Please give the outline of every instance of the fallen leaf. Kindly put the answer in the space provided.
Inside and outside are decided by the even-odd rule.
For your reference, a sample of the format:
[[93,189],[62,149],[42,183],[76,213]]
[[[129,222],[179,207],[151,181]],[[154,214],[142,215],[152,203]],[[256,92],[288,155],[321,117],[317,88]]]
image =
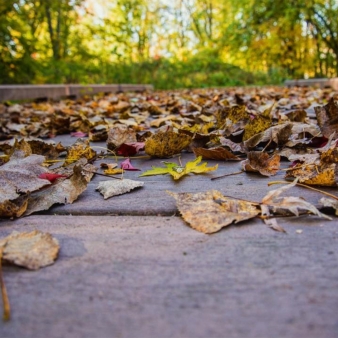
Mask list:
[[338,216],[338,201],[331,198],[322,197],[319,201],[320,204],[325,208],[333,208],[335,211],[335,215]]
[[212,167],[207,167],[207,161],[198,166],[202,159],[201,155],[194,160],[186,163],[184,167],[177,164],[178,163],[167,162],[163,162],[166,167],[158,167],[152,166],[151,170],[146,171],[140,175],[140,177],[145,176],[160,175],[169,174],[176,180],[190,173],[198,174],[212,171],[217,170],[218,164]]
[[26,216],[38,211],[47,210],[54,204],[69,204],[73,203],[84,190],[86,190],[87,184],[88,183],[85,176],[82,173],[82,166],[75,166],[73,175],[68,179],[60,181],[46,189],[36,192],[31,194],[28,201],[28,206],[26,211],[24,215]]
[[124,180],[114,180],[104,181],[100,182],[96,189],[97,190],[104,196],[104,199],[107,199],[113,196],[120,195],[128,192],[136,188],[144,186],[144,182],[127,179],[122,179]]
[[2,259],[7,262],[33,270],[53,264],[58,255],[60,247],[57,239],[48,233],[44,233],[36,230],[31,232],[24,232],[20,233],[15,231],[8,236],[0,240],[0,248],[2,251]]
[[197,148],[193,148],[193,151],[196,157],[200,156],[204,159],[218,160],[225,161],[232,160],[230,161],[235,161],[242,160],[237,156],[235,155],[230,151],[222,147],[210,148],[208,149],[199,147]]
[[330,136],[333,132],[337,132],[338,128],[338,106],[337,101],[336,103],[332,97],[325,106],[318,106],[314,108],[319,126],[322,133],[325,137],[329,138]]
[[142,169],[135,168],[131,163],[129,158],[128,158],[122,162],[121,163],[121,169],[129,171],[139,171]]
[[195,230],[208,234],[216,232],[228,225],[250,219],[260,214],[260,210],[257,204],[245,201],[229,198],[222,195],[219,191],[211,190],[211,191],[196,193],[182,193],[166,192],[176,199],[177,207],[185,221]]
[[71,137],[75,137],[80,138],[87,137],[88,135],[88,134],[81,131],[76,131],[78,132],[72,132],[70,133]]
[[278,232],[286,233],[285,229],[279,225],[276,218],[272,218],[270,212],[269,208],[267,205],[263,204],[260,205],[261,209],[264,223],[270,228]]
[[[46,169],[42,165],[45,157],[38,155],[32,155],[22,158],[12,159],[0,167],[0,217],[17,217],[21,215],[23,208],[26,205],[25,198],[21,195],[30,193],[50,184],[48,180],[37,178],[41,174],[46,173]],[[17,201],[14,201],[19,198],[21,198]]]
[[273,104],[269,109],[267,109],[262,113],[255,116],[251,119],[249,121],[245,126],[244,129],[243,141],[245,141],[249,139],[253,136],[261,132],[262,132],[271,127],[272,123],[271,112],[273,108]]
[[113,127],[108,130],[107,147],[109,149],[114,151],[114,150],[122,145],[122,144],[127,143],[133,143],[137,142],[135,130],[130,127],[126,125],[120,124]]
[[64,164],[64,166],[66,166],[77,161],[81,158],[86,158],[88,161],[96,156],[96,152],[90,147],[89,140],[79,139],[67,150],[67,155]]
[[67,175],[63,175],[51,173],[43,173],[39,175],[38,178],[43,179],[45,179],[51,182],[52,184],[56,179],[64,177],[68,177]]
[[143,142],[135,142],[133,143],[124,143],[118,147],[117,151],[116,149],[117,154],[122,156],[127,157],[132,156],[138,153],[139,151],[144,149],[145,145],[145,143]]
[[104,170],[104,174],[109,175],[121,174],[125,171],[123,169],[115,168],[111,168]]
[[266,152],[252,151],[248,153],[248,158],[242,162],[242,170],[249,172],[258,172],[265,176],[270,176],[275,175],[278,171],[280,167],[280,157],[277,153],[271,156]]
[[287,190],[295,186],[298,180],[296,180],[290,184],[289,184],[277,189],[269,191],[266,196],[262,200],[262,204],[267,205],[272,208],[274,212],[286,211],[299,217],[299,211],[306,211],[325,219],[331,220],[331,218],[326,215],[322,213],[314,206],[310,203],[305,201],[303,198],[297,197],[278,197]]
[[167,158],[179,153],[188,146],[192,139],[189,135],[182,133],[177,133],[173,131],[167,131],[165,132],[159,132],[153,135],[146,140],[145,145],[145,152],[152,157]]

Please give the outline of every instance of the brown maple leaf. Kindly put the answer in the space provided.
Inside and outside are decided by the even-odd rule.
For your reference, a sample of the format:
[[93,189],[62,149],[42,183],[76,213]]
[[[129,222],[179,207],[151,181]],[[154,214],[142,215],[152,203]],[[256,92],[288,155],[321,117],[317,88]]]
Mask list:
[[248,158],[242,162],[242,170],[249,172],[258,172],[265,176],[270,176],[275,175],[278,171],[280,167],[280,157],[277,153],[271,156],[265,152],[254,151],[248,152]]

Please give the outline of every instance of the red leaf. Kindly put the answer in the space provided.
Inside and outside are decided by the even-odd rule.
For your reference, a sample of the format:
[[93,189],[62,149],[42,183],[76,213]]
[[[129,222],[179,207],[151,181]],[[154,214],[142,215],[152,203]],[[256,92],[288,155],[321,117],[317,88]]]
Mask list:
[[43,173],[39,175],[38,178],[43,179],[49,180],[49,181],[53,183],[55,180],[61,177],[68,177],[67,175],[63,175],[50,173]]
[[132,166],[131,162],[130,164],[130,159],[128,158],[121,163],[121,167],[123,170],[136,171],[140,171],[140,169],[138,169]]
[[135,142],[133,143],[123,143],[117,150],[117,154],[126,157],[132,156],[139,152],[139,151],[144,149],[145,143],[143,142]]

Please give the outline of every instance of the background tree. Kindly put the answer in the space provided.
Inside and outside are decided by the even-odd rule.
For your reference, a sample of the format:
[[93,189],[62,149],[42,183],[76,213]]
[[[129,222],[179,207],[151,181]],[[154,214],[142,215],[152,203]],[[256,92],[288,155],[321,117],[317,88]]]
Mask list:
[[7,83],[122,83],[149,82],[160,88],[192,87],[280,83],[285,79],[320,76],[338,76],[338,0],[292,0],[288,1],[262,0],[102,0],[0,0],[0,83]]

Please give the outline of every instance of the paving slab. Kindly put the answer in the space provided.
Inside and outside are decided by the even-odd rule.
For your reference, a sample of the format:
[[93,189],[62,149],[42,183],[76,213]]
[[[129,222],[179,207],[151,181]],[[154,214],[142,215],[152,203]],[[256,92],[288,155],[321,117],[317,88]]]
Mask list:
[[[307,221],[299,223],[299,217],[279,221],[289,234],[278,233],[270,230],[259,220],[248,221],[238,226],[231,226],[213,235],[205,235],[190,228],[178,217],[133,216],[32,216],[12,221],[0,221],[0,237],[9,234],[12,230],[27,231],[37,229],[50,232],[61,242],[60,256],[54,265],[34,272],[15,267],[4,266],[3,272],[12,307],[12,321],[0,324],[0,338],[30,337],[57,337],[145,337],[198,337],[241,337],[335,338],[338,333],[338,231],[337,222],[326,222],[316,218],[300,217]],[[296,230],[304,230],[300,235]]]
[[[125,173],[125,178],[145,181],[144,187],[127,194],[105,200],[95,189],[99,182],[110,179],[96,175],[85,191],[74,204],[55,206],[44,212],[12,221],[0,221],[0,238],[15,230],[26,231],[37,229],[49,232],[59,239],[61,246],[59,258],[54,265],[35,272],[8,266],[4,267],[4,275],[12,307],[12,320],[8,323],[0,323],[0,338],[33,337],[103,337],[143,338],[162,337],[186,338],[195,337],[259,338],[282,337],[332,338],[338,336],[338,245],[338,223],[335,218],[332,222],[312,216],[292,217],[279,220],[279,224],[287,230],[287,234],[274,232],[259,220],[251,220],[236,226],[231,226],[213,235],[206,235],[189,228],[179,216],[174,199],[165,192],[198,192],[217,189],[225,195],[259,202],[268,191],[278,186],[268,187],[267,182],[283,179],[283,172],[269,178],[247,173],[231,176],[218,180],[210,180],[214,176],[240,171],[240,162],[207,161],[212,166],[219,163],[219,170],[203,175],[191,175],[176,182],[169,176],[138,177],[141,172],[162,164],[160,159],[131,159],[133,165],[143,171]],[[295,186],[287,194],[302,197],[315,205],[322,196],[318,193]],[[59,136],[54,139],[68,146],[77,140],[68,136]],[[184,153],[180,159],[184,163],[195,158],[193,154]],[[326,191],[336,194],[336,188],[322,188]],[[104,143],[92,143],[93,146],[105,147]],[[178,157],[167,160],[178,162]]]
[[[131,163],[142,171],[128,171],[124,173],[125,178],[146,182],[143,187],[126,194],[104,200],[101,194],[95,190],[99,182],[111,179],[96,175],[89,184],[87,188],[73,204],[55,206],[40,214],[73,215],[171,215],[177,214],[175,200],[165,192],[167,191],[182,192],[203,192],[213,189],[221,191],[224,195],[259,202],[266,195],[268,191],[280,187],[280,185],[267,186],[272,181],[284,180],[284,172],[280,171],[277,175],[270,177],[265,177],[259,174],[247,173],[230,176],[217,180],[211,180],[212,177],[234,173],[241,170],[240,161],[207,161],[209,167],[218,164],[218,170],[201,175],[190,174],[177,181],[173,180],[169,175],[138,177],[141,173],[152,168],[152,166],[163,166],[163,161],[175,162],[179,164],[179,158],[164,159],[136,158],[131,157]],[[316,192],[304,188],[294,187],[285,195],[300,196],[317,206],[319,199],[323,196]],[[62,134],[53,139],[56,143],[60,142],[66,146],[73,144],[77,139]],[[182,153],[180,159],[183,164],[196,158],[193,153]],[[114,157],[103,160],[99,160],[94,163],[99,169],[101,162],[110,163],[117,162]],[[90,143],[99,152],[106,147],[104,142]],[[321,188],[326,191],[335,194],[337,190],[333,188]],[[283,162],[282,167],[286,168],[290,162]],[[119,158],[119,163],[124,159]]]

